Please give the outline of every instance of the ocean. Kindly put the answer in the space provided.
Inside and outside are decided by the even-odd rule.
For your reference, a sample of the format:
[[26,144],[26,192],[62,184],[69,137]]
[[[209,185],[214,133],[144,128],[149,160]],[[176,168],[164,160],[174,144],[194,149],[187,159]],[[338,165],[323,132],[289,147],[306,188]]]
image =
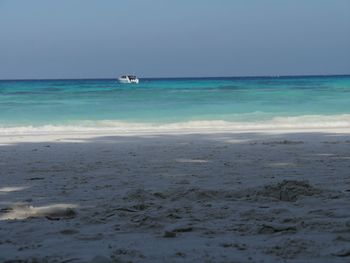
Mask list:
[[350,76],[310,76],[306,77],[243,77],[221,78],[147,79],[140,79],[140,84],[120,84],[114,79],[79,80],[0,80],[0,134],[54,132],[63,131],[128,131],[149,130],[219,129],[232,130],[302,128],[325,128],[350,127]]

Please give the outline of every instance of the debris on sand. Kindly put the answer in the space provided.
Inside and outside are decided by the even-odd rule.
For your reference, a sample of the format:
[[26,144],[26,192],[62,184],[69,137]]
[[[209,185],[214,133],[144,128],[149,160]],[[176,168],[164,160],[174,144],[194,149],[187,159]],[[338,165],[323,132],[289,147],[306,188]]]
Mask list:
[[343,249],[338,252],[333,254],[334,256],[343,257],[350,257],[350,248],[348,249]]
[[189,232],[193,231],[193,228],[191,224],[185,223],[176,223],[171,225],[166,228],[166,231],[171,232],[179,233],[184,232]]
[[295,145],[302,144],[305,142],[301,141],[297,141],[287,140],[283,140],[281,141],[276,141],[264,142],[261,144],[266,145]]
[[262,196],[271,197],[277,199],[281,201],[292,202],[296,201],[299,197],[304,196],[312,196],[321,193],[321,190],[311,186],[308,181],[286,180],[284,180],[276,185],[271,185],[265,186],[263,190],[257,192],[257,196]]
[[[307,240],[299,239],[287,239],[286,241],[282,242],[279,244],[266,249],[265,252],[266,254],[273,255],[285,260],[295,259],[300,256],[303,255],[304,258],[307,254],[311,253],[311,251],[315,249],[315,242]],[[280,261],[277,262],[281,262],[281,259]]]
[[287,233],[296,232],[297,230],[298,229],[294,226],[275,225],[274,225],[263,225],[258,231],[259,234],[266,234],[281,233]]
[[165,231],[163,237],[168,238],[172,238],[176,237],[176,232],[170,231]]

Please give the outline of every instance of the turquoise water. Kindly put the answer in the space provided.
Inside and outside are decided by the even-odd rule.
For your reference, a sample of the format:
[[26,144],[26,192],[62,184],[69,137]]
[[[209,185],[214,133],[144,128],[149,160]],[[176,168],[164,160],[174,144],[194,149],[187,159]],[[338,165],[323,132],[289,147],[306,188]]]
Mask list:
[[280,124],[297,125],[318,123],[316,126],[326,122],[331,126],[345,126],[349,124],[350,106],[350,76],[334,76],[330,77],[222,78],[184,79],[141,79],[138,85],[120,84],[115,80],[64,80],[0,81],[0,129],[23,127],[39,127],[51,125],[57,127],[116,127],[136,124],[140,127],[150,125],[156,126],[181,124],[183,128],[187,123],[210,126],[218,121],[222,124],[237,124],[241,125],[256,123]]

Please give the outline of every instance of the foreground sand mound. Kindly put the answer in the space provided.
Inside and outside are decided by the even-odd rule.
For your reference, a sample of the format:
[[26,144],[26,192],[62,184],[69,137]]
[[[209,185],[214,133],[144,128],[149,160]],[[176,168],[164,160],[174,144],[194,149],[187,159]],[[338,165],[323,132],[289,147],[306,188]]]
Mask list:
[[308,181],[286,180],[284,180],[276,185],[269,185],[265,186],[263,190],[257,192],[257,196],[271,197],[277,199],[281,201],[294,202],[299,198],[303,196],[312,196],[321,193],[321,190],[311,186]]

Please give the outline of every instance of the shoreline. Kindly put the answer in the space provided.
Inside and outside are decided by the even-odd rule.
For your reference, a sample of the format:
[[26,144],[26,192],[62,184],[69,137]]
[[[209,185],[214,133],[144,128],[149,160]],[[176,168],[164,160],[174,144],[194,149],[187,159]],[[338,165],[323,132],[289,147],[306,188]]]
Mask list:
[[183,130],[175,129],[162,130],[154,129],[135,131],[137,130],[129,131],[116,131],[112,130],[94,131],[77,131],[55,132],[45,132],[33,134],[34,133],[26,133],[0,134],[0,143],[15,142],[25,142],[53,141],[61,139],[67,139],[73,136],[77,136],[82,139],[89,139],[107,136],[120,136],[124,137],[135,136],[144,136],[167,135],[182,135],[201,134],[205,135],[228,134],[261,134],[282,135],[306,133],[319,133],[350,134],[350,127],[346,128],[336,128],[331,127],[327,128],[303,128],[305,129],[297,128],[273,129],[248,129],[244,130],[220,129],[222,128],[214,129],[181,129]]

